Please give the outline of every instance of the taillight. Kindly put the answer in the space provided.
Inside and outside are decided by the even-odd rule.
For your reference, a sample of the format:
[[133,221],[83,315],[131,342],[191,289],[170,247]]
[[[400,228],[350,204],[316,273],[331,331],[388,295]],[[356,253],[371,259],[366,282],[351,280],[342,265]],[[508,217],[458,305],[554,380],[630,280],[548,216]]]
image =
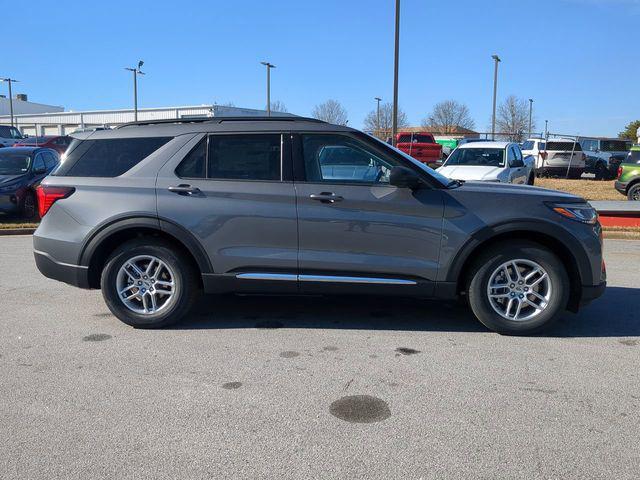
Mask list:
[[69,197],[76,189],[72,187],[60,187],[41,185],[36,190],[37,193],[38,207],[40,218],[44,217],[53,204],[58,200]]
[[622,166],[619,166],[617,172],[617,178],[620,178],[622,174],[623,170]]

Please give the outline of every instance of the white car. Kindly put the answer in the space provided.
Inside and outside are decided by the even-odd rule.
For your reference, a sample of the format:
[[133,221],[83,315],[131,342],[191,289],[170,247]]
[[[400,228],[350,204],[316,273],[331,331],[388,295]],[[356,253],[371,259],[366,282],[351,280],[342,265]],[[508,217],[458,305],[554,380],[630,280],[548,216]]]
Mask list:
[[534,170],[534,159],[530,157],[524,157],[518,143],[486,141],[480,142],[467,143],[455,149],[447,159],[445,163],[436,170],[449,178],[458,180],[481,181],[533,185],[535,177]]
[[0,125],[0,147],[9,147],[14,145],[14,143],[18,142],[26,137],[20,133],[18,129],[12,126],[6,125]]
[[583,152],[580,143],[570,138],[551,138],[547,140],[540,138],[531,138],[523,142],[522,150],[524,155],[531,155],[535,162],[535,172],[539,177],[546,176],[552,176],[567,177],[573,179],[579,179],[585,170],[585,161],[586,157]]

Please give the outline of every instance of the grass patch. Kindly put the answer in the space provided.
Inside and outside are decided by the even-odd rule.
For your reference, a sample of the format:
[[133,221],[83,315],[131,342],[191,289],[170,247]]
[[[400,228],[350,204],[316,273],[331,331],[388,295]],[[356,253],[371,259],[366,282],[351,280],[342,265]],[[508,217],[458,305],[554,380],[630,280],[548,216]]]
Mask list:
[[640,240],[640,227],[603,227],[603,234],[604,238],[611,239],[621,239],[636,240]]
[[603,181],[587,179],[572,180],[568,179],[544,178],[536,178],[535,185],[541,187],[565,192],[580,196],[588,200],[592,200],[596,201],[601,200],[626,201],[626,197],[615,190],[614,185],[614,181]]

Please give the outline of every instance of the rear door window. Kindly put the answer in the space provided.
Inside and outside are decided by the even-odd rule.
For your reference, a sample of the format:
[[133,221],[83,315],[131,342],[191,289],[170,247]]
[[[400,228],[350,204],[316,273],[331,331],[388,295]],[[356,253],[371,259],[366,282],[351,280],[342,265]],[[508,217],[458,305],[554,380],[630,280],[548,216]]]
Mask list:
[[250,180],[270,181],[281,180],[282,171],[281,134],[236,134],[234,135],[211,135],[209,139],[207,165],[207,177],[211,179]]
[[116,177],[125,173],[168,142],[173,137],[147,137],[143,138],[133,138],[86,140],[80,142],[68,155],[65,161],[57,170],[55,174],[59,176],[104,177]]
[[206,138],[199,142],[197,146],[192,149],[177,167],[175,172],[178,177],[185,178],[205,178],[206,174],[206,152],[207,142]]

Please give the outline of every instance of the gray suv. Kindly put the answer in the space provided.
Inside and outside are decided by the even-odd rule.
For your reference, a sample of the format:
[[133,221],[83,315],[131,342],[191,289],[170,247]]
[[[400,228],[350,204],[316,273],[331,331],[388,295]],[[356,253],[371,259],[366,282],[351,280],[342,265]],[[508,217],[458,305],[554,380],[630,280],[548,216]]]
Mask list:
[[43,219],[34,236],[35,261],[43,275],[84,288],[101,288],[108,307],[122,321],[135,327],[150,328],[173,324],[187,313],[199,293],[229,293],[406,295],[467,302],[478,319],[489,328],[502,333],[528,334],[549,325],[565,308],[573,311],[602,294],[606,285],[601,232],[595,211],[581,197],[534,187],[452,181],[383,142],[351,128],[298,117],[244,118],[141,122],[106,131],[97,131],[73,141],[61,166],[41,183],[38,193]]

